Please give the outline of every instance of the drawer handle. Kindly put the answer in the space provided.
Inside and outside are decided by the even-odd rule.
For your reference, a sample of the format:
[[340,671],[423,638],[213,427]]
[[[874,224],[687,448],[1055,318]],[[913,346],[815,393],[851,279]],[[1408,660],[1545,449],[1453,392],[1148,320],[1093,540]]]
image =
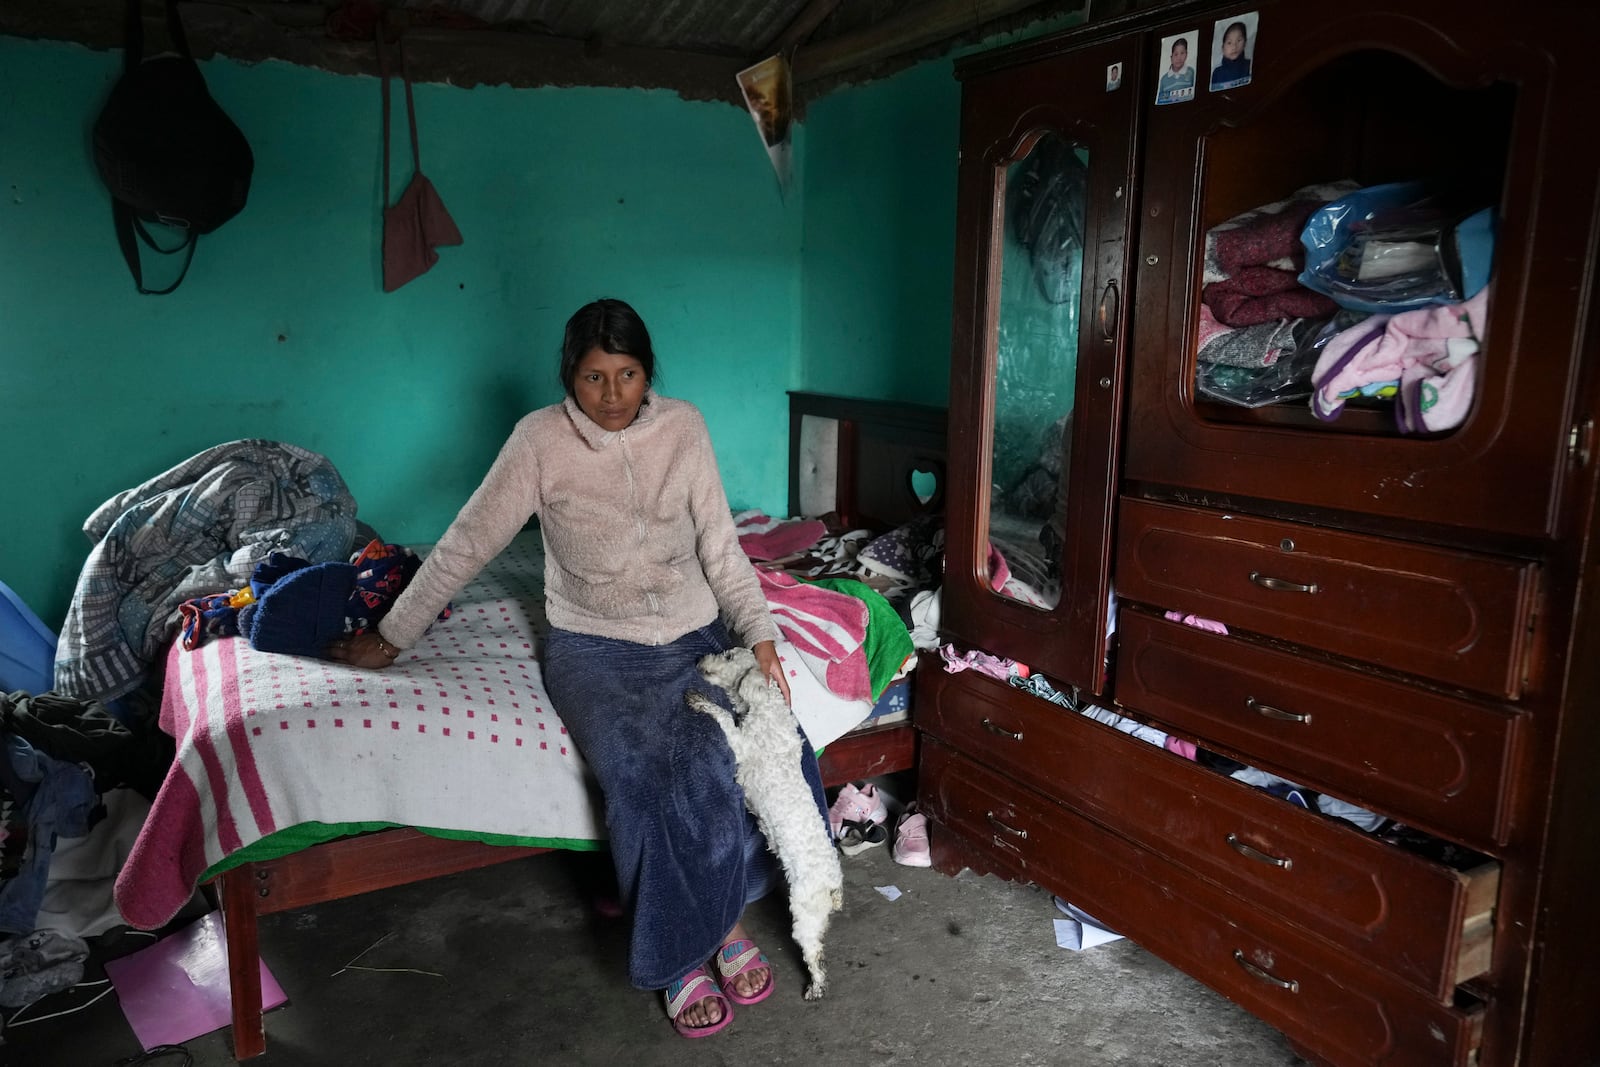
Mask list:
[[1022,732],[1018,731],[1013,731],[996,724],[986,717],[982,721],[983,727],[995,734],[1016,741],[1021,741],[1024,736]]
[[1230,832],[1226,839],[1228,844],[1241,855],[1253,860],[1271,865],[1287,871],[1292,869],[1292,859],[1285,857],[1276,857],[1256,849],[1239,839],[1236,834]]
[[999,819],[992,810],[985,813],[988,821],[999,830],[1018,839],[1026,840],[1028,836],[1027,831],[1011,827]]
[[1273,577],[1252,571],[1249,576],[1252,582],[1264,588],[1275,591],[1294,592],[1312,594],[1318,593],[1318,586],[1314,584],[1303,584]]
[[1245,957],[1241,950],[1235,949],[1233,954],[1235,960],[1242,969],[1255,978],[1273,985],[1292,993],[1298,993],[1298,981],[1280,978],[1253,964]]
[[1297,713],[1288,711],[1266,704],[1259,702],[1253,697],[1248,697],[1246,701],[1247,708],[1265,717],[1281,720],[1307,724],[1311,723],[1311,715],[1307,713]]

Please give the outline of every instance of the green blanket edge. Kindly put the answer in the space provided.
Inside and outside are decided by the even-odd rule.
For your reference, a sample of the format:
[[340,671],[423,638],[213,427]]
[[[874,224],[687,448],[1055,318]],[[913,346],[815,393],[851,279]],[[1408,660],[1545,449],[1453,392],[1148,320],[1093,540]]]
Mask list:
[[[246,863],[275,859],[337,838],[395,828],[404,825],[381,821],[337,823],[325,823],[313,821],[295,825],[268,835],[242,848],[207,868],[199,879],[204,882]],[[415,826],[418,831],[440,838],[476,841],[486,844],[581,851],[599,851],[607,848],[607,841],[558,838],[539,838]]]

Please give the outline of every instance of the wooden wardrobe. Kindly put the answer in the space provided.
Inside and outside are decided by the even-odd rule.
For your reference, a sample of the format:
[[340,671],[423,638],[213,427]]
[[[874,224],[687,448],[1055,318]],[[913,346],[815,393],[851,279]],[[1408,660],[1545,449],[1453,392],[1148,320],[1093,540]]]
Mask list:
[[[946,673],[932,655],[918,672],[919,801],[934,821],[935,864],[949,873],[967,866],[1030,880],[1074,903],[1282,1030],[1307,1059],[1326,1064],[1574,1065],[1600,1062],[1600,905],[1600,614],[1596,598],[1597,255],[1600,213],[1600,8],[1585,4],[1341,0],[1164,6],[963,61],[943,628],[957,646],[1022,661],[1063,695],[1059,703],[973,671]],[[1453,429],[1400,433],[1393,402],[1357,400],[1326,422],[1303,399],[1254,407],[1213,398],[1197,361],[1208,230],[1318,183],[1423,180],[1442,203],[1493,208],[1494,240],[1488,312],[1468,414]],[[1392,829],[1378,834],[1227,776],[1240,763],[1362,810]],[[1037,551],[1058,589],[1032,603],[996,592],[1012,545]],[[1249,82],[1212,90],[1214,50],[1236,20],[1249,27]],[[1196,745],[1209,762],[1138,740],[1077,711],[1093,704]],[[1180,40],[1196,73],[1193,91],[1157,98]],[[1187,616],[1224,624],[1226,635],[1184,623]]]

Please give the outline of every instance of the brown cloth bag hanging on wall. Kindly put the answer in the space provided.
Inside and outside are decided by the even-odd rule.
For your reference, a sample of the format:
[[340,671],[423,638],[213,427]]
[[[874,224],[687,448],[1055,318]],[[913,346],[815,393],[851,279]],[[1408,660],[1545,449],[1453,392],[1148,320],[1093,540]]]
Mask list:
[[390,77],[381,25],[376,33],[383,104],[383,285],[384,292],[392,292],[429,270],[438,260],[437,247],[463,244],[463,238],[431,182],[421,170],[412,89],[406,68],[403,40],[398,42],[401,75],[405,88],[413,161],[413,177],[398,202],[390,207]]

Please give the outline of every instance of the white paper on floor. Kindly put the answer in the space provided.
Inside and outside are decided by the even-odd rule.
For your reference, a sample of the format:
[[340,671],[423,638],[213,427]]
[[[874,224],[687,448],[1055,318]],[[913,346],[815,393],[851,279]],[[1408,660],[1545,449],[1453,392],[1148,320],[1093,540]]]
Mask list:
[[875,886],[875,890],[890,901],[896,900],[903,894],[896,886]]
[[1122,935],[1103,926],[1090,915],[1059,897],[1054,897],[1056,907],[1072,918],[1054,920],[1056,940],[1059,947],[1074,950],[1080,950],[1121,939]]

